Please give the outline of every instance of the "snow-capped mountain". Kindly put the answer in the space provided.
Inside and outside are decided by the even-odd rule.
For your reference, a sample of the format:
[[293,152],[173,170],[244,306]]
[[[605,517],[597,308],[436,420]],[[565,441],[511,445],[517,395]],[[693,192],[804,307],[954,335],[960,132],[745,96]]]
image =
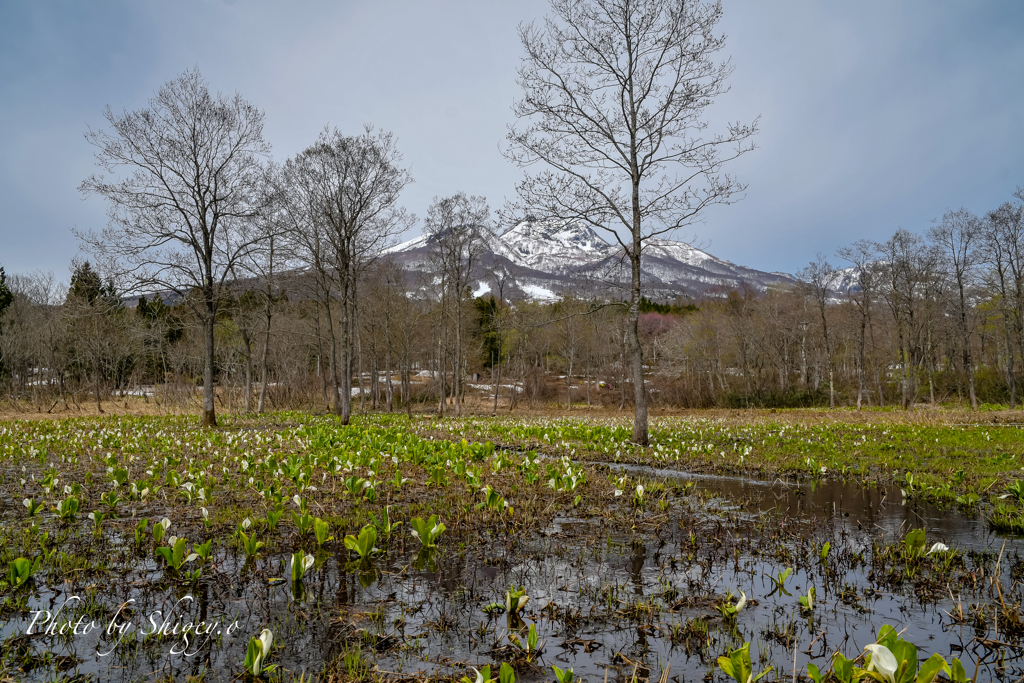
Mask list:
[[552,221],[522,221],[495,239],[492,245],[494,253],[521,267],[556,274],[567,273],[591,263],[607,258],[613,251],[612,246],[587,225],[578,222]]
[[[622,286],[630,281],[629,264],[623,249],[609,232],[611,242],[583,222],[555,220],[526,220],[493,238],[479,260],[480,268],[474,280],[474,295],[492,290],[495,270],[508,271],[514,295],[536,300],[553,299],[568,289],[583,294],[623,295]],[[770,286],[795,282],[793,276],[783,273],[768,273],[737,265],[711,255],[684,242],[655,238],[646,241],[641,261],[642,279],[648,296],[662,298],[684,295],[696,296],[714,289],[734,289],[744,284],[763,291]],[[428,271],[432,244],[430,236],[421,236],[387,250],[392,257],[411,270]]]

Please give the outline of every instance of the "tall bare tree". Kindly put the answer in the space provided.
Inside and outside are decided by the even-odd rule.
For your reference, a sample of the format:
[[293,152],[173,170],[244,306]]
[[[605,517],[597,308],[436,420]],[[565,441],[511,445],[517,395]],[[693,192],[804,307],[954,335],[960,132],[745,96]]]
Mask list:
[[806,291],[814,301],[818,311],[822,329],[826,364],[829,377],[829,401],[831,410],[835,408],[835,385],[833,365],[833,357],[828,318],[827,312],[832,294],[832,290],[837,275],[836,270],[827,260],[823,254],[819,253],[814,261],[810,262],[798,275]]
[[523,209],[561,218],[580,220],[613,232],[630,264],[629,339],[635,406],[633,441],[641,445],[649,442],[643,354],[637,330],[641,292],[641,254],[646,240],[694,223],[709,205],[731,202],[744,186],[721,170],[726,162],[754,148],[745,142],[756,132],[756,124],[728,124],[726,134],[709,135],[704,110],[728,89],[725,83],[732,70],[729,60],[715,61],[726,40],[714,30],[722,15],[721,4],[684,0],[550,0],[553,13],[540,27],[530,23],[519,28],[526,55],[518,72],[524,95],[512,108],[523,127],[509,127],[507,157],[522,167],[542,162],[548,169],[526,178],[517,188]]
[[[260,388],[256,411],[262,414],[265,410],[269,379],[269,358],[272,324],[276,308],[286,296],[282,288],[282,272],[288,269],[287,250],[282,248],[286,241],[289,225],[285,186],[280,166],[272,163],[266,169],[267,205],[263,213],[248,225],[253,246],[239,266],[244,272],[255,278],[253,292],[257,296],[262,320],[262,344],[259,362]],[[246,398],[246,413],[250,406]]]
[[[461,192],[449,197],[435,199],[429,207],[424,230],[429,236],[433,251],[431,256],[441,276],[440,288],[443,332],[447,330],[446,321],[451,321],[454,327],[454,345],[451,353],[453,374],[452,390],[456,415],[460,414],[464,387],[462,382],[464,359],[463,319],[465,314],[465,302],[470,296],[469,288],[480,256],[488,244],[491,231],[489,208],[484,197],[468,196]],[[444,411],[446,389],[444,380],[445,370],[442,366],[441,372],[440,413]],[[443,343],[444,352],[448,353],[447,343]]]
[[86,250],[103,259],[104,270],[128,275],[135,289],[160,288],[179,292],[194,308],[204,329],[203,426],[216,426],[214,399],[215,326],[222,287],[233,267],[253,245],[242,228],[262,210],[265,200],[261,161],[269,152],[269,145],[263,138],[264,113],[236,93],[232,96],[211,95],[206,82],[195,69],[166,83],[144,109],[116,114],[108,106],[104,113],[110,130],[88,130],[85,138],[97,148],[96,164],[112,178],[96,173],[85,180],[78,189],[85,194],[102,196],[107,202],[109,222],[103,232],[78,232]]
[[963,364],[967,372],[970,402],[973,410],[977,410],[978,405],[975,388],[974,364],[971,346],[972,327],[971,322],[972,312],[968,302],[968,295],[979,259],[982,236],[982,224],[979,218],[963,207],[955,211],[948,211],[929,229],[929,236],[938,248],[945,266],[946,274],[952,280],[951,284],[956,288],[952,303],[962,346]]
[[873,244],[884,266],[884,277],[880,287],[880,293],[891,313],[898,342],[897,346],[900,368],[903,374],[901,394],[903,409],[912,410],[917,396],[916,367],[926,361],[931,382],[931,360],[928,356],[931,324],[929,317],[933,295],[936,290],[934,282],[937,276],[937,253],[921,236],[900,228],[886,242]]
[[1011,410],[1016,406],[1017,386],[1015,376],[1015,347],[1021,348],[1024,359],[1024,288],[1024,206],[1007,202],[988,214],[984,226],[984,258],[991,268],[989,276],[990,286],[994,293],[1002,320],[1006,347],[1006,368]]
[[[286,163],[285,174],[291,199],[295,242],[300,246],[298,256],[317,271],[324,287],[332,287],[341,307],[340,339],[332,344],[332,366],[334,388],[333,409],[346,425],[351,415],[352,364],[355,341],[356,290],[358,274],[388,246],[392,238],[407,228],[412,219],[397,203],[401,192],[412,180],[408,170],[401,166],[402,158],[393,135],[367,126],[359,136],[346,136],[337,130],[325,129],[314,144]],[[334,322],[329,318],[331,337],[335,341]],[[331,297],[327,297],[328,311]]]
[[[491,323],[493,330],[496,348],[495,358],[492,362],[492,370],[495,371],[492,415],[496,415],[497,411],[501,384],[501,378],[502,359],[504,353],[503,344],[508,313],[506,299],[510,290],[516,285],[518,267],[510,261],[502,261],[494,264],[491,270],[491,277],[496,296]],[[515,385],[510,389],[514,393]]]
[[[870,241],[860,240],[848,247],[842,247],[836,252],[839,257],[851,263],[855,282],[847,288],[846,295],[853,301],[858,313],[858,387],[857,410],[861,409],[863,399],[867,393],[867,348],[869,340],[874,347],[874,329],[872,317],[872,305],[877,294],[879,275],[881,269],[875,247]],[[876,371],[879,405],[884,405],[884,394],[881,383],[880,371]]]

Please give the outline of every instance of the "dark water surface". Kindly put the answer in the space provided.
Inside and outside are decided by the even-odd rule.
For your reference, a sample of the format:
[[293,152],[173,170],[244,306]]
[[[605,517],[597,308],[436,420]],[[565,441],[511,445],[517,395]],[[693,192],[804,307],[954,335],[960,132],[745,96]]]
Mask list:
[[[247,640],[268,625],[280,645],[270,660],[290,672],[321,671],[324,663],[346,653],[353,675],[371,668],[401,676],[424,672],[473,676],[466,666],[518,660],[521,681],[553,680],[552,664],[592,681],[658,677],[667,666],[672,681],[725,680],[714,659],[749,640],[756,671],[772,665],[779,679],[792,680],[794,656],[799,673],[812,660],[824,670],[833,651],[856,657],[883,624],[893,625],[927,657],[933,652],[962,658],[969,674],[978,666],[978,680],[1016,680],[1021,676],[1019,634],[996,627],[994,575],[1012,612],[1020,608],[1020,540],[992,535],[981,517],[904,498],[899,489],[867,487],[853,481],[786,482],[699,475],[629,466],[608,466],[614,475],[669,487],[667,510],[652,503],[629,524],[612,524],[605,518],[558,518],[542,534],[495,533],[424,556],[402,530],[372,568],[352,566],[347,553],[321,553],[297,596],[288,581],[272,584],[269,578],[289,576],[289,556],[273,555],[246,566],[234,553],[220,549],[196,588],[157,585],[163,570],[151,561],[91,583],[76,576],[74,597],[57,620],[99,624],[85,634],[26,635],[34,615],[5,614],[0,632],[9,651],[24,656],[26,680],[52,680],[54,669],[102,681],[181,679],[206,672],[206,681],[227,681],[240,672]],[[948,575],[920,568],[910,575],[875,558],[875,545],[896,543],[911,528],[925,528],[928,545],[939,540],[960,553]],[[544,649],[531,667],[510,644],[509,633],[525,634],[503,614],[488,616],[483,607],[503,600],[510,585],[523,586],[530,597],[522,623],[535,625]],[[144,636],[171,615],[165,630],[191,622],[217,622],[209,636],[192,637],[188,647],[180,635]],[[39,586],[29,610],[56,610],[73,596],[60,584]],[[732,623],[722,619],[713,607],[728,594],[742,591],[749,602]],[[792,595],[774,591],[768,577],[789,567],[794,570],[785,585]],[[815,609],[802,613],[796,598],[815,586]],[[110,622],[134,624],[119,643],[119,632],[106,633]],[[101,542],[115,546],[135,541],[110,531]],[[958,602],[969,618],[959,623],[948,614]],[[831,546],[826,562],[819,561],[823,543]],[[128,612],[117,609],[132,599]]]

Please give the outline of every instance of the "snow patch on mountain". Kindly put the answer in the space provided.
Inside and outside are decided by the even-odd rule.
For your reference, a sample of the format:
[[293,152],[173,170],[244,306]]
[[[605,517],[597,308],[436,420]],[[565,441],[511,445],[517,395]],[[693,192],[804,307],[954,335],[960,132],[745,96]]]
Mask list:
[[[567,288],[586,295],[621,298],[628,295],[622,286],[630,281],[630,268],[622,247],[603,238],[590,226],[580,220],[523,220],[500,235],[491,237],[484,254],[477,259],[480,270],[473,276],[478,282],[473,296],[497,291],[491,284],[494,271],[504,263],[503,271],[512,274],[511,290],[508,281],[503,285],[506,296],[519,294],[534,300],[554,301]],[[745,285],[764,291],[767,287],[794,283],[796,278],[786,273],[769,273],[736,265],[683,242],[660,238],[651,238],[645,243],[641,264],[645,295],[652,298],[671,298],[682,294],[694,296],[710,290],[732,289]],[[423,235],[390,248],[387,252],[407,269],[430,272],[432,265],[430,257],[432,237]]]
[[541,286],[532,284],[523,284],[519,287],[522,289],[529,299],[537,301],[553,301],[559,298],[557,294],[551,290]]
[[650,238],[644,247],[643,256],[668,258],[693,266],[705,268],[710,264],[719,264],[729,267],[733,266],[730,262],[719,259],[686,243],[658,238]]
[[383,254],[402,253],[425,247],[429,244],[429,236],[425,234],[417,237],[384,250]]
[[565,272],[573,267],[607,257],[613,250],[611,245],[597,234],[593,229],[581,222],[560,220],[522,221],[495,239],[492,248],[495,254],[502,256],[517,265],[546,272]]

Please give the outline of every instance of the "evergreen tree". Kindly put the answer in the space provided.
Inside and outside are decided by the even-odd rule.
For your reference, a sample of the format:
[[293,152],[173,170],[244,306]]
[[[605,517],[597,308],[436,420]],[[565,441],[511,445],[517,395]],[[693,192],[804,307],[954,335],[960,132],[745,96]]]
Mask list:
[[69,297],[74,298],[79,302],[91,306],[101,302],[109,307],[117,307],[119,303],[113,283],[109,281],[104,284],[100,275],[91,265],[88,260],[75,265],[69,289]]
[[2,318],[5,311],[13,302],[14,296],[6,283],[6,276],[3,267],[0,267],[0,332],[2,332]]
[[[14,296],[10,289],[6,283],[6,276],[3,267],[0,267],[0,335],[3,331],[3,317],[6,310],[13,302]],[[0,347],[0,377],[5,376],[5,367],[2,347]]]

